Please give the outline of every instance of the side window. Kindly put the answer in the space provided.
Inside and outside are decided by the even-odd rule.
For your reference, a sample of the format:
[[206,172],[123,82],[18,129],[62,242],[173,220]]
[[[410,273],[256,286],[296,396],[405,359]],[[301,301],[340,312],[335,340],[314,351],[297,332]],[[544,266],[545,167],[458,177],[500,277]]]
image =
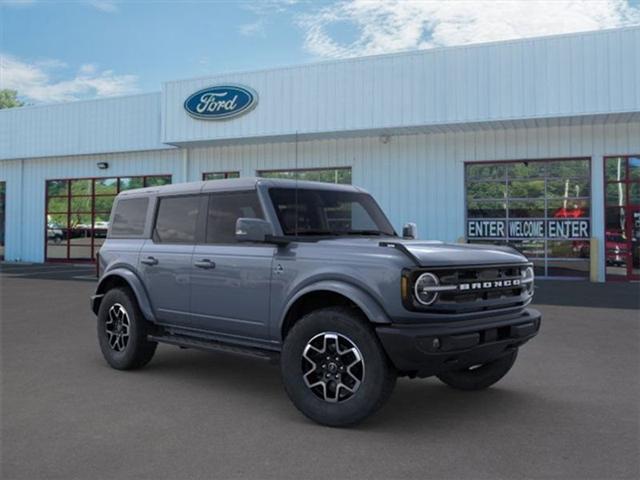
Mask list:
[[209,195],[209,203],[207,219],[206,243],[213,244],[227,244],[236,242],[235,235],[235,226],[237,218],[264,218],[256,190],[252,191],[221,193],[217,193]]
[[160,243],[195,243],[196,229],[200,200],[200,196],[194,195],[189,196],[173,197],[160,198],[153,235],[154,241]]
[[148,205],[148,198],[145,197],[141,198],[137,198],[123,199],[118,201],[113,215],[112,225],[110,236],[124,237],[131,236],[141,236],[144,232],[145,222]]

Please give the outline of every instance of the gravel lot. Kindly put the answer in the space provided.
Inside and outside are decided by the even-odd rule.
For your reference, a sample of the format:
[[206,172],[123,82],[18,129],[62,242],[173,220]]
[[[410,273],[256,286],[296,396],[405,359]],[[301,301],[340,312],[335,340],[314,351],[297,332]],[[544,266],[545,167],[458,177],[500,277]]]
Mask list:
[[1,475],[2,479],[70,478],[255,478],[294,479],[361,478],[374,479],[415,478],[488,479],[509,478],[636,479],[640,477],[640,318],[638,284],[598,284],[540,281],[536,303],[545,315],[541,334],[523,349],[514,369],[502,382],[485,392],[459,393],[434,380],[400,380],[390,402],[379,414],[358,428],[345,430],[316,426],[296,411],[284,393],[277,368],[266,362],[240,356],[192,351],[162,345],[147,368],[134,372],[112,371],[102,359],[95,338],[95,322],[87,300],[94,287],[91,267],[53,266],[15,266],[5,263],[0,269],[1,311]]

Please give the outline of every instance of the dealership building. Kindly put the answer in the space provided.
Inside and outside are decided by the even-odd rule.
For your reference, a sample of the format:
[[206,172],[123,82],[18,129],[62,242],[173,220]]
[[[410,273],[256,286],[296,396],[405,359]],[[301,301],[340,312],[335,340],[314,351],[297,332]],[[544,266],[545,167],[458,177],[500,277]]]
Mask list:
[[0,110],[0,209],[2,252],[6,261],[92,261],[105,237],[111,205],[118,191],[144,186],[222,178],[263,176],[308,179],[359,185],[374,195],[399,232],[405,222],[417,222],[419,238],[458,242],[510,244],[533,260],[538,276],[599,280],[640,280],[640,27],[400,53],[238,73],[225,73],[164,83],[159,93]]

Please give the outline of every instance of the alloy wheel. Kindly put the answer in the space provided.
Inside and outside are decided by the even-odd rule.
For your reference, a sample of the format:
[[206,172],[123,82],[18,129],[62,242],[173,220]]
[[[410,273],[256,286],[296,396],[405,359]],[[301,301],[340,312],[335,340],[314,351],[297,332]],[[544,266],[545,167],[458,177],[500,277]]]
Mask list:
[[364,380],[365,368],[362,354],[353,341],[344,335],[334,332],[324,332],[314,336],[305,346],[302,356],[302,364],[303,378],[306,385],[317,397],[331,403],[341,402],[347,400],[353,396],[359,388]]
[[130,320],[127,310],[119,303],[115,303],[108,309],[108,317],[105,323],[105,330],[110,348],[117,352],[121,352],[125,350],[129,340],[130,334]]

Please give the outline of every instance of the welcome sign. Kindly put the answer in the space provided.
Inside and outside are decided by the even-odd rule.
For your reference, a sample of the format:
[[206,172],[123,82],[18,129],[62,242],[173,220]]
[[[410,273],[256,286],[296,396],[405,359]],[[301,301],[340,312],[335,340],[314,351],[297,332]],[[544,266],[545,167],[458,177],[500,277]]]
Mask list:
[[478,219],[467,221],[467,238],[502,239],[506,238],[517,239],[537,239],[541,238],[556,239],[590,239],[590,221],[586,219],[556,219],[542,220],[538,219],[524,220],[487,220]]
[[184,103],[184,107],[188,114],[194,118],[205,120],[224,120],[233,118],[245,114],[257,106],[258,96],[256,92],[248,87],[236,85],[217,85],[200,90],[194,93],[187,98]]

